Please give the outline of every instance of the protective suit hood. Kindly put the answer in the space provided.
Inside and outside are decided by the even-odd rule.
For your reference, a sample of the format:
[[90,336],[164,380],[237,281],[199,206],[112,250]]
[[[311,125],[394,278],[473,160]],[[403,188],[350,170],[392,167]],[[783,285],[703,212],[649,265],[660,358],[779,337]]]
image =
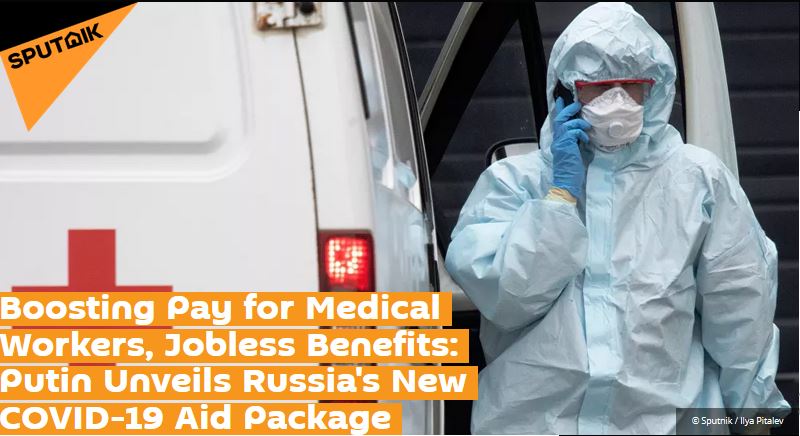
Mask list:
[[[543,125],[540,137],[540,147],[545,160],[551,162],[550,146],[552,142],[551,120],[555,117],[555,104],[552,96],[558,79],[574,93],[574,81],[595,81],[622,78],[648,78],[656,81],[644,103],[644,123],[641,137],[623,150],[614,153],[615,167],[620,168],[633,164],[649,167],[654,166],[682,141],[676,129],[668,124],[675,95],[676,68],[672,53],[665,41],[631,6],[625,3],[598,3],[582,11],[567,27],[554,43],[547,71],[547,90],[549,114]],[[594,150],[586,150],[590,155]]]

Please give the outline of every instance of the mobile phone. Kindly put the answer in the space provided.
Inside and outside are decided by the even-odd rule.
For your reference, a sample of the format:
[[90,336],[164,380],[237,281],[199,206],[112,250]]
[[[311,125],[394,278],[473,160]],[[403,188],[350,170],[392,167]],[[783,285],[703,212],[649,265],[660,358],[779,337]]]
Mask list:
[[558,80],[555,87],[554,92],[554,102],[559,96],[563,99],[565,107],[573,103],[574,99],[572,92],[567,88],[563,84],[560,80]]

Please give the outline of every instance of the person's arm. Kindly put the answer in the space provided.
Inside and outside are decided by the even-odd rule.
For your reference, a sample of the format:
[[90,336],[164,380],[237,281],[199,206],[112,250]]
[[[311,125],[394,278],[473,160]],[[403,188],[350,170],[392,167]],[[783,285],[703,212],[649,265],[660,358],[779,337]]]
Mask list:
[[720,176],[711,180],[711,193],[703,204],[709,225],[696,265],[696,277],[698,292],[698,310],[700,314],[703,346],[720,367],[719,383],[726,408],[744,416],[751,416],[757,412],[743,409],[758,409],[760,414],[783,416],[789,412],[789,406],[775,385],[779,346],[779,330],[773,323],[777,293],[777,253],[774,244],[763,232],[743,191],[734,176],[722,166]]
[[511,330],[522,327],[540,318],[546,313],[569,282],[583,270],[588,241],[586,230],[577,213],[576,206],[568,201],[531,198],[530,194],[518,185],[511,168],[502,162],[491,167],[482,174],[463,208],[447,253],[446,268],[485,317],[502,329]]

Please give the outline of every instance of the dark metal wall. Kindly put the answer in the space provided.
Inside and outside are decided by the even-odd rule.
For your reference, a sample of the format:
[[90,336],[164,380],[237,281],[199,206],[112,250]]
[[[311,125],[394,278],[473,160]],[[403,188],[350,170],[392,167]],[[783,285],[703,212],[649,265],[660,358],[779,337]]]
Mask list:
[[[762,226],[778,248],[780,261],[779,294],[776,322],[781,330],[781,354],[778,384],[786,397],[796,408],[798,402],[798,123],[798,3],[724,3],[715,3],[723,45],[737,147],[740,178]],[[524,75],[521,40],[517,29],[513,29],[494,61],[468,109],[446,155],[432,181],[438,214],[443,214],[445,223],[452,228],[460,210],[477,177],[484,168],[483,153],[493,142],[510,137],[534,136],[531,110],[528,101],[528,85]],[[460,3],[421,2],[398,4],[417,90],[421,92],[448,31],[460,8]],[[541,3],[540,18],[547,55],[554,40],[566,24],[589,3],[559,3]],[[640,3],[634,5],[671,44],[671,23],[663,3]],[[672,120],[681,131],[679,101]]]

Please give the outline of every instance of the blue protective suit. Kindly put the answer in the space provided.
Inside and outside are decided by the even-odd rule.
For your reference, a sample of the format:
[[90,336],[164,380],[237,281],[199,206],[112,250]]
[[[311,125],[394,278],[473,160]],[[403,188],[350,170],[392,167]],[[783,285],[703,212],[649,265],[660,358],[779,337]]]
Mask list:
[[549,100],[550,113],[540,136],[540,150],[526,155],[510,157],[493,164],[480,177],[461,212],[447,253],[446,268],[482,313],[481,340],[488,364],[479,377],[479,395],[472,412],[472,433],[675,433],[675,407],[760,408],[782,417],[789,409],[774,381],[778,363],[779,331],[773,323],[777,288],[777,254],[774,244],[764,234],[738,181],[714,154],[684,142],[669,120],[675,93],[676,69],[671,51],[663,39],[627,4],[597,4],[583,11],[555,42],[547,71],[547,95],[551,97],[557,78],[570,87],[575,80],[593,81],[616,78],[652,78],[656,82],[644,104],[644,131],[632,145],[612,154],[583,148],[582,152],[587,168],[585,187],[577,205],[545,199],[552,182],[551,127],[555,104]]

